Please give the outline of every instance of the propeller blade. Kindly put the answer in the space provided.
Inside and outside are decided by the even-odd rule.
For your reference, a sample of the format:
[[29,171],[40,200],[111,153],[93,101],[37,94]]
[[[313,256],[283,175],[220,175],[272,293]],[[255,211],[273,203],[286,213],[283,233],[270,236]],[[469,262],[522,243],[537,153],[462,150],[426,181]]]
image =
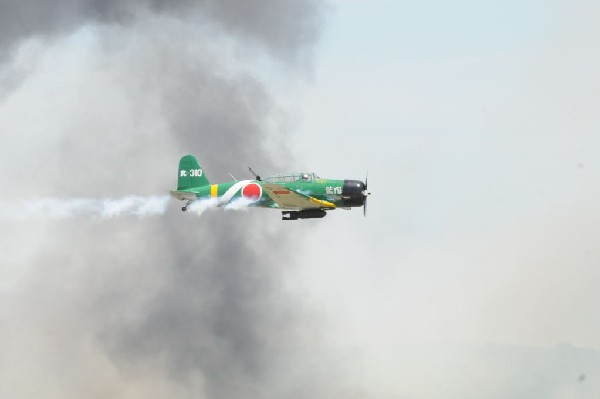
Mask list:
[[367,215],[367,199],[370,194],[367,189],[368,187],[368,169],[367,169],[365,178],[363,194],[364,198],[363,209],[363,214],[365,218]]
[[363,214],[365,218],[367,215],[367,196],[365,196],[364,200],[363,209]]

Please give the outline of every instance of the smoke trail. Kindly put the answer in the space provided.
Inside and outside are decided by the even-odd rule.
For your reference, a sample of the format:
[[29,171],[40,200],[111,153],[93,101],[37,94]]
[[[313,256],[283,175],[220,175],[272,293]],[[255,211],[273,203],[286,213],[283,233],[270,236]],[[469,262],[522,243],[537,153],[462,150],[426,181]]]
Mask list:
[[218,198],[201,199],[193,202],[188,206],[187,210],[192,213],[198,216],[202,216],[207,210],[213,209],[222,208],[226,211],[233,211],[248,210],[250,206],[251,206],[257,202],[253,199],[241,197],[240,198],[236,198],[225,204],[220,202],[220,199]]
[[256,202],[254,199],[250,198],[241,197],[233,200],[224,206],[225,211],[226,210],[248,210],[249,207]]
[[84,216],[91,217],[95,219],[108,219],[128,215],[132,215],[142,218],[148,216],[164,214],[169,200],[169,196],[135,196],[131,195],[126,197],[97,199],[91,198],[73,198],[69,199],[53,198],[42,198],[27,200],[21,200],[17,202],[0,201],[0,219],[11,220],[56,219],[63,219]]
[[116,199],[106,199],[102,200],[102,205],[100,215],[103,218],[111,218],[120,216],[126,214],[132,214],[141,218],[150,215],[162,215],[165,211],[170,197],[166,196],[152,196],[146,197],[132,196]]
[[209,209],[213,209],[219,207],[218,199],[214,198],[204,199],[192,202],[188,207],[188,211],[199,216]]
[[[95,220],[102,220],[126,216],[136,216],[140,218],[165,214],[170,197],[166,195],[160,196],[140,196],[131,195],[119,198],[106,198],[102,199],[86,198],[73,198],[69,199],[53,198],[42,198],[27,200],[21,200],[17,202],[0,201],[0,219],[21,221],[39,219],[63,219],[83,216],[90,217]],[[220,204],[218,199],[210,198],[192,202],[189,206],[188,211],[199,216],[209,209],[215,209],[222,206],[224,210],[246,210],[256,201],[245,198],[237,198],[226,204]]]

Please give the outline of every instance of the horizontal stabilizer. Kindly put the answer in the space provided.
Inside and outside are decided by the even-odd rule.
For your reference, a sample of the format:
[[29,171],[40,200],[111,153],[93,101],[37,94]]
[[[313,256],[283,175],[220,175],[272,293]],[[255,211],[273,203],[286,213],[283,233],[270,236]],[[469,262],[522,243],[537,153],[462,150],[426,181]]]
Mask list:
[[175,198],[179,200],[192,201],[196,200],[197,199],[197,195],[195,193],[183,191],[171,191],[170,194]]

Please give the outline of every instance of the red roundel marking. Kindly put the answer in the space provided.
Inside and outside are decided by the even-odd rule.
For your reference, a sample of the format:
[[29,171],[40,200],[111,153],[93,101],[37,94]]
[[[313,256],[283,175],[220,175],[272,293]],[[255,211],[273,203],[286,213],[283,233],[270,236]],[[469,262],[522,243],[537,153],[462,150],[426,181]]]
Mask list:
[[242,190],[242,195],[244,198],[248,198],[254,200],[254,201],[258,200],[261,196],[262,192],[262,188],[258,184],[254,183],[248,183]]

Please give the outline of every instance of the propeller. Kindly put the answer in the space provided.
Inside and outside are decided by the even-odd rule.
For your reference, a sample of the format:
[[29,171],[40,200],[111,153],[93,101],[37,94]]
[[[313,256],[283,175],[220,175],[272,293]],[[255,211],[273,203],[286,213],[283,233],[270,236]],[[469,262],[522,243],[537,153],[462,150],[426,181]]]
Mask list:
[[367,200],[368,196],[372,193],[368,192],[368,171],[367,169],[364,185],[364,189],[362,193],[364,197],[363,208],[363,214],[365,218],[367,214]]

